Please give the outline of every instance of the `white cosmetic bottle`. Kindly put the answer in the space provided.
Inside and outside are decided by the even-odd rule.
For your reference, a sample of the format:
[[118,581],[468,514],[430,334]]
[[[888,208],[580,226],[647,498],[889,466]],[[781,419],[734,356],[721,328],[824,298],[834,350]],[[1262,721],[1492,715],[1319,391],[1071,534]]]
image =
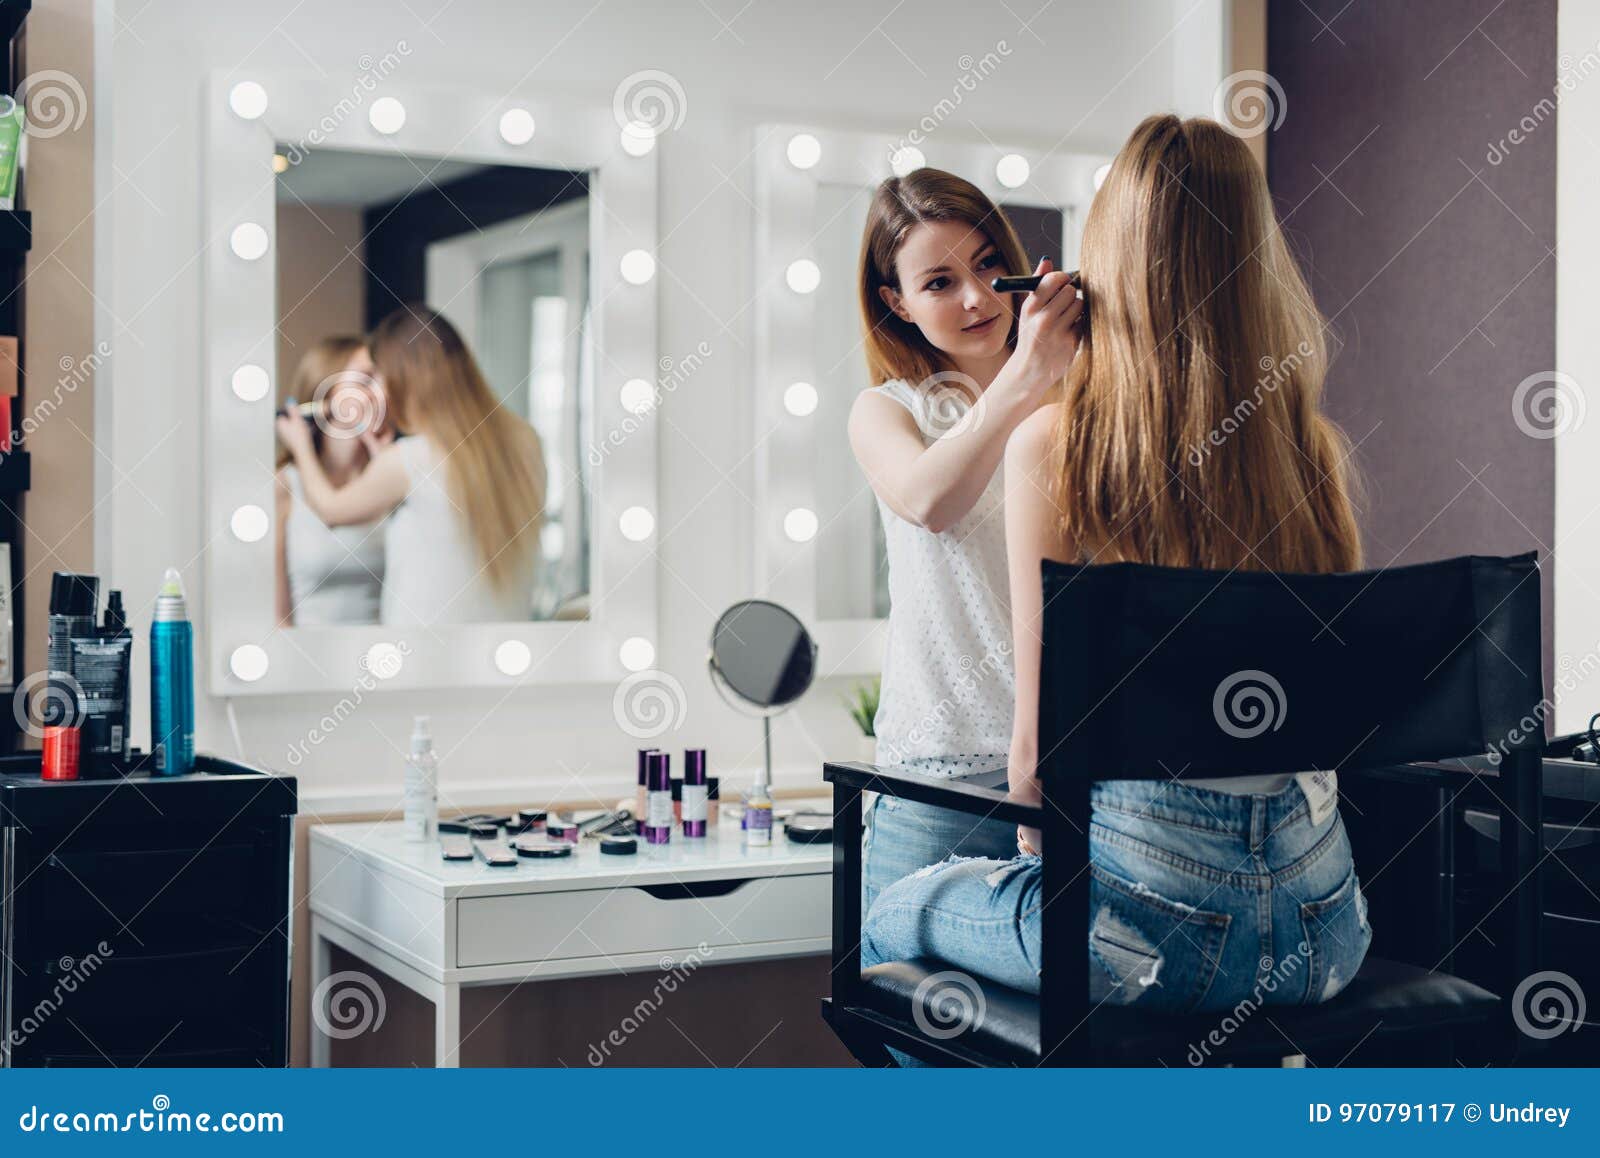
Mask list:
[[429,729],[429,716],[416,716],[411,740],[411,750],[405,773],[403,832],[407,842],[426,842],[436,838],[438,825],[437,762]]

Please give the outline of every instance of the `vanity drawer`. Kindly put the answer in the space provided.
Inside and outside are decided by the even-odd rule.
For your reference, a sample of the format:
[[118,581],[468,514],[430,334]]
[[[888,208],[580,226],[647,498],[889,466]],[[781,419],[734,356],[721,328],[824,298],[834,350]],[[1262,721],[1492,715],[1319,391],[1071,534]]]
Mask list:
[[665,946],[691,947],[703,943],[712,947],[747,943],[822,938],[830,936],[831,877],[829,873],[757,878],[463,898],[458,903],[457,966],[466,967],[656,951]]

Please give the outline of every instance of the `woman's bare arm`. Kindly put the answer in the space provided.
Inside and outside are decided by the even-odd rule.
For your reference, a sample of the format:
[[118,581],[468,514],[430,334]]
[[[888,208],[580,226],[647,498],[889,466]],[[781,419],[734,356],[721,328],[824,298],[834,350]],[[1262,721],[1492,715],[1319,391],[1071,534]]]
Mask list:
[[276,590],[275,605],[278,625],[284,627],[293,626],[293,616],[288,575],[286,526],[291,510],[292,496],[281,471],[275,475],[275,508],[274,531],[276,566]]
[[1007,438],[1036,401],[1004,394],[986,399],[983,409],[974,408],[949,434],[927,447],[912,415],[899,403],[874,391],[862,391],[853,406],[848,423],[852,449],[873,490],[899,517],[935,533],[945,531],[972,510],[1003,457]]

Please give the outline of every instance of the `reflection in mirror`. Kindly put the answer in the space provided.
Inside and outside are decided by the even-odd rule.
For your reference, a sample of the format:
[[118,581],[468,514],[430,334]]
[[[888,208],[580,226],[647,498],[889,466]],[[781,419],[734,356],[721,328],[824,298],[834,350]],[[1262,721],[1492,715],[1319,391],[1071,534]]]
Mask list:
[[[318,518],[293,464],[280,460],[278,618],[293,625],[587,619],[590,587],[591,466],[586,455],[592,402],[589,303],[589,173],[474,163],[428,157],[326,149],[309,152],[280,145],[276,158],[279,404],[293,396],[313,431],[318,460],[332,485],[345,494],[392,441],[406,450],[401,498],[361,523]],[[470,358],[446,357],[439,362],[458,384],[474,362],[489,390],[483,409],[520,419],[498,444],[542,461],[543,512],[519,519],[535,559],[524,577],[506,579],[488,527],[499,519],[505,543],[518,540],[504,516],[527,507],[495,493],[496,469],[486,460],[465,469],[463,446],[485,450],[481,431],[436,448],[419,428],[450,429],[416,408],[464,406],[473,391],[430,381],[408,380],[403,407],[372,362],[364,340],[386,316],[423,305],[439,313],[459,336]],[[389,532],[401,519],[422,520],[429,500],[419,480],[434,484],[441,520],[455,520],[454,537],[424,558],[436,591],[416,582],[416,551],[397,561]],[[411,380],[427,362],[418,357],[407,368]],[[402,408],[418,431],[404,429]]]
[[[855,398],[869,383],[856,281],[862,237],[874,189],[860,185],[820,182],[817,188],[816,219],[822,228],[814,243],[823,279],[815,294],[814,363],[816,368],[815,469],[818,530],[815,542],[817,619],[886,619],[889,611],[886,549],[882,522],[875,497],[855,461],[848,439],[847,422]],[[1028,273],[1045,256],[1059,267],[1062,258],[1066,215],[1062,209],[1048,206],[1002,204],[1029,258],[1030,268],[1006,273]]]

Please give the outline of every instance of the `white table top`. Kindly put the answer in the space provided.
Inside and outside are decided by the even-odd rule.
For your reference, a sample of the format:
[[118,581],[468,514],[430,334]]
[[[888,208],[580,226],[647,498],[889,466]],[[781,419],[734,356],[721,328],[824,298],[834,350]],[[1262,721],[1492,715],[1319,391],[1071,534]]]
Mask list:
[[634,856],[602,855],[596,841],[584,839],[570,857],[555,859],[521,858],[515,867],[492,868],[479,860],[445,862],[437,840],[417,844],[404,840],[401,821],[343,823],[311,826],[310,841],[326,843],[377,871],[405,879],[425,892],[447,898],[558,891],[826,873],[832,872],[833,845],[792,843],[775,823],[771,847],[745,848],[738,820],[726,817],[702,839],[685,839],[677,829],[668,845],[649,845],[640,837]]

